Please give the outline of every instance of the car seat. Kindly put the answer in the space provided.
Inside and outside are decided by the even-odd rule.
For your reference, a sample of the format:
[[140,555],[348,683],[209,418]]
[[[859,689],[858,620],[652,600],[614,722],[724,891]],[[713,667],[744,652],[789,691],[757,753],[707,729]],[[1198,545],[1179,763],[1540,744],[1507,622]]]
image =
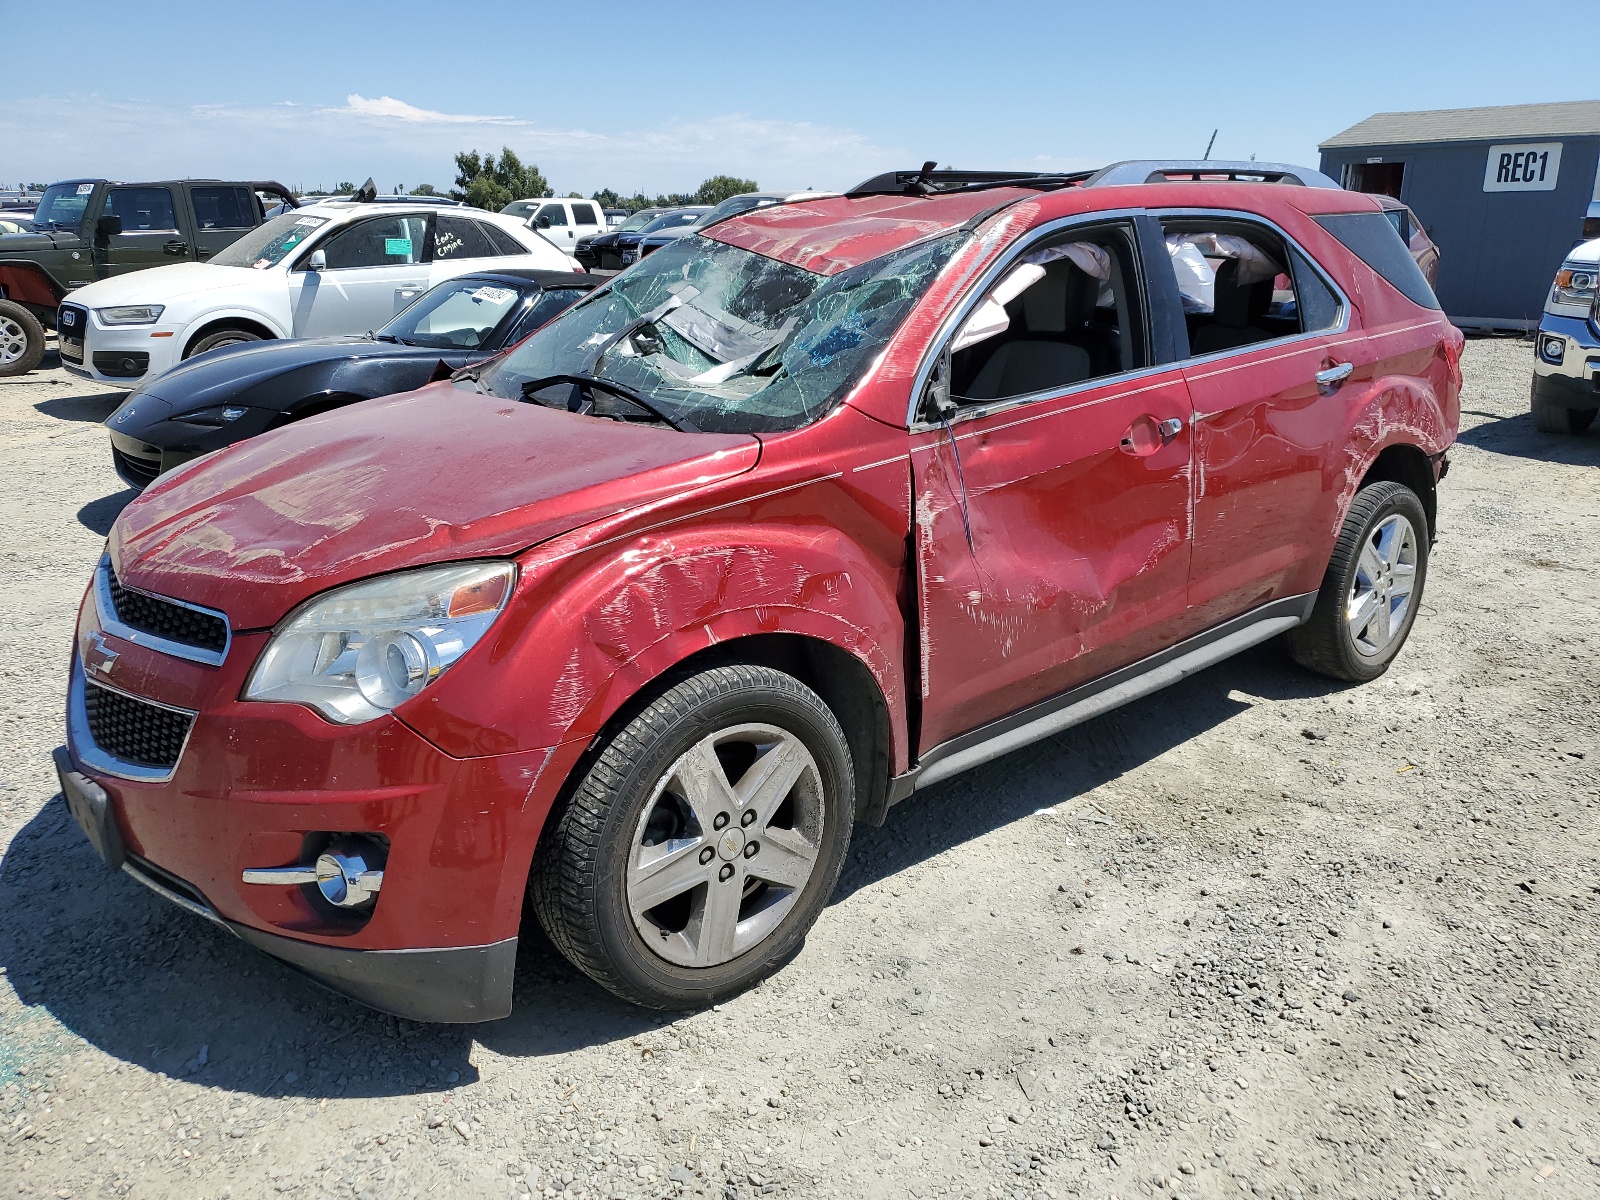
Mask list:
[[1191,353],[1199,355],[1235,348],[1271,339],[1274,335],[1258,325],[1270,309],[1273,293],[1273,280],[1269,278],[1256,283],[1243,285],[1235,282],[1240,267],[1237,259],[1227,259],[1216,270],[1212,321],[1196,328],[1192,335]]

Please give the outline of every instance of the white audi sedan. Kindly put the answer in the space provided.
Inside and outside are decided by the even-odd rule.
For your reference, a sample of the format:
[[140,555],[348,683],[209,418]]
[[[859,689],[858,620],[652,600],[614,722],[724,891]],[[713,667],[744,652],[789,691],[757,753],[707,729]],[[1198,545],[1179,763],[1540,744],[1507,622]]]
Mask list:
[[187,358],[224,345],[257,340],[363,333],[381,327],[429,287],[461,275],[502,267],[580,271],[575,260],[517,219],[479,211],[416,204],[329,201],[293,210],[268,221],[206,261],[176,264],[109,277],[68,293],[57,310],[60,356],[67,371],[113,386],[131,388]]

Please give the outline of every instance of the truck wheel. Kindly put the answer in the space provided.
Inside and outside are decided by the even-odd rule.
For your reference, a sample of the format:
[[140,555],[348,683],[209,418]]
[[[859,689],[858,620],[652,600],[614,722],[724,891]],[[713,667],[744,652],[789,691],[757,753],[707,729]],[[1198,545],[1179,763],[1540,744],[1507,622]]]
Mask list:
[[854,814],[854,776],[849,748],[838,722],[816,694],[793,677],[764,667],[737,665],[706,670],[671,687],[610,739],[541,836],[530,882],[533,907],[551,940],[580,970],[623,999],[648,1007],[674,1009],[703,1006],[743,990],[778,968],[795,952],[834,888],[846,853]]
[[1531,410],[1536,428],[1541,432],[1555,434],[1581,434],[1589,428],[1597,415],[1597,409],[1571,409],[1544,400],[1535,393],[1530,396]]
[[24,374],[37,367],[44,354],[46,338],[45,328],[34,315],[21,305],[0,299],[0,376],[12,376]]
[[209,335],[194,344],[185,358],[193,357],[219,347],[263,340],[260,335],[245,330],[233,329],[225,329]]
[[1380,482],[1360,490],[1350,505],[1309,621],[1286,635],[1290,656],[1307,668],[1338,679],[1361,683],[1382,675],[1406,641],[1422,598],[1429,552],[1428,521],[1420,500],[1411,490],[1395,482]]

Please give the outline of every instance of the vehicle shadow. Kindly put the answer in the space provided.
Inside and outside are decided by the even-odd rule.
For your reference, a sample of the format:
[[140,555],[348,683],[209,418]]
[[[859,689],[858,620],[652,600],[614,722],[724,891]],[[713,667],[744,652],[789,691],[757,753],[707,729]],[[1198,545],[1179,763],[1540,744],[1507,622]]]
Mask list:
[[127,392],[113,392],[79,395],[71,395],[48,398],[34,405],[35,410],[46,416],[68,421],[103,423],[121,404],[127,397]]
[[1546,434],[1536,430],[1530,412],[1508,417],[1465,410],[1463,415],[1488,417],[1482,423],[1461,431],[1457,438],[1460,443],[1493,453],[1565,465],[1590,466],[1600,464],[1600,421],[1583,434]]
[[77,514],[77,519],[84,527],[101,536],[107,536],[113,524],[123,508],[140,494],[136,489],[128,488],[121,492],[99,498],[81,507]]
[[[93,853],[57,795],[16,835],[0,866],[0,962],[24,1005],[41,1007],[63,1026],[115,1058],[175,1077],[263,1097],[389,1096],[443,1091],[478,1078],[468,1056],[475,1042],[506,1056],[535,1058],[631,1038],[673,1019],[621,1003],[568,964],[535,929],[525,929],[515,980],[515,1010],[501,1021],[475,1026],[420,1025],[374,1012],[319,987],[216,927],[172,906],[125,875],[108,873]],[[835,901],[1049,805],[1063,804],[1250,708],[1234,691],[1271,700],[1329,694],[1341,685],[1296,670],[1270,645],[1247,653],[1153,696],[920,793],[892,811],[884,828],[859,827]]]
[[1272,701],[1326,695],[1349,686],[1296,668],[1276,645],[1268,643],[1195,675],[1178,684],[917,793],[891,810],[883,827],[858,826],[853,835],[851,851],[834,897],[835,902],[950,848],[982,836],[1049,806],[1069,806],[1079,797],[1248,710],[1252,702],[1231,695],[1235,690]]

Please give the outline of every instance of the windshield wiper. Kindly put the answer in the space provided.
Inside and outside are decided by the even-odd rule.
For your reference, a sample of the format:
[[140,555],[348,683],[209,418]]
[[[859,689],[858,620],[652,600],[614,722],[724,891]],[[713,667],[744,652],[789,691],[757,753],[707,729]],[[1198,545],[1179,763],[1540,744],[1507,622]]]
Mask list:
[[[524,399],[533,402],[535,394],[554,384],[567,383],[579,390],[597,388],[629,401],[680,432],[699,433],[698,428],[685,418],[671,416],[655,403],[640,393],[626,386],[588,374],[559,374],[525,382],[520,390]],[[569,403],[569,411],[577,411]]]

